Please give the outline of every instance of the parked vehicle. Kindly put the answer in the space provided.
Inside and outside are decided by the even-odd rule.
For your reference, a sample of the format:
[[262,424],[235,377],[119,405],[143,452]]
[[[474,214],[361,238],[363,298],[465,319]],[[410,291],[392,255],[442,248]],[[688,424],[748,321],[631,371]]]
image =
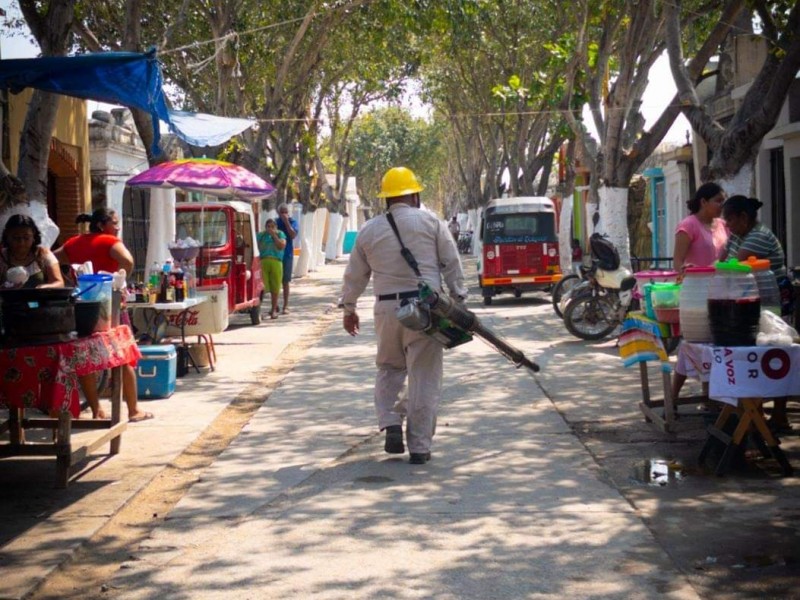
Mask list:
[[179,202],[176,207],[176,225],[177,237],[181,239],[189,236],[203,244],[196,262],[197,286],[215,286],[227,284],[229,313],[248,312],[253,325],[261,323],[261,309],[264,293],[256,236],[257,220],[251,203],[243,201],[219,201],[215,202]]
[[581,267],[582,282],[572,288],[566,299],[562,298],[559,307],[563,312],[564,325],[572,335],[587,340],[600,340],[612,333],[622,322],[633,298],[633,290],[637,282],[630,270],[620,264],[619,257],[615,249],[609,250],[609,241],[596,233],[590,237],[590,246],[592,253],[592,263],[590,267]]
[[559,263],[556,214],[554,202],[546,197],[518,197],[491,200],[484,211],[480,227],[480,238],[481,249],[478,267],[478,277],[485,305],[490,305],[494,296],[503,293],[513,293],[518,299],[525,291],[548,290],[562,278]]

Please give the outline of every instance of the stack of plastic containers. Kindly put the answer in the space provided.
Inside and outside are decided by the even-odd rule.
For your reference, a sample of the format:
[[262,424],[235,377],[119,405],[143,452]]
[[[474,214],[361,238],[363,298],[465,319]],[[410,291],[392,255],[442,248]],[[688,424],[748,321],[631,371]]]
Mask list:
[[652,283],[650,292],[655,315],[657,320],[664,323],[679,323],[679,302],[681,285],[674,283],[657,283]]
[[770,311],[781,317],[781,302],[780,293],[774,273],[771,269],[770,261],[767,259],[760,259],[752,256],[741,263],[750,266],[757,285],[761,302],[761,309]]
[[685,271],[680,294],[680,302],[679,319],[682,338],[688,342],[707,343],[713,342],[710,327],[708,309],[708,297],[711,280],[715,273],[715,267],[687,267]]
[[749,266],[734,259],[716,263],[714,275],[709,285],[708,302],[708,312],[713,343],[718,346],[751,346],[755,344],[759,324],[761,303],[756,282]]

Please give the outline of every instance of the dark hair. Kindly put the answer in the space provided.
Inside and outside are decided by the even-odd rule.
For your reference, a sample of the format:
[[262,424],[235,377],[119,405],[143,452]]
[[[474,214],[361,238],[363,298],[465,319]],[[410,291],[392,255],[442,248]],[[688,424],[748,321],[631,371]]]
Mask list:
[[2,234],[2,243],[7,249],[9,246],[8,239],[8,235],[11,230],[16,229],[27,228],[32,230],[34,238],[34,247],[40,246],[42,242],[41,233],[35,222],[30,216],[19,214],[13,214],[7,221]]
[[708,182],[699,187],[692,198],[686,202],[689,213],[694,214],[700,210],[702,200],[708,200],[714,197],[724,190],[716,183],[712,182]]
[[277,227],[277,224],[275,220],[271,218],[268,218],[265,223],[265,227],[271,223],[276,225]]
[[745,214],[751,222],[756,222],[758,210],[764,205],[756,198],[749,198],[743,195],[734,195],[725,201],[722,210],[723,217],[725,218],[736,215]]
[[76,223],[89,223],[89,232],[98,233],[102,232],[102,227],[116,215],[116,211],[106,207],[102,207],[93,211],[92,215],[85,213],[79,214],[76,218]]

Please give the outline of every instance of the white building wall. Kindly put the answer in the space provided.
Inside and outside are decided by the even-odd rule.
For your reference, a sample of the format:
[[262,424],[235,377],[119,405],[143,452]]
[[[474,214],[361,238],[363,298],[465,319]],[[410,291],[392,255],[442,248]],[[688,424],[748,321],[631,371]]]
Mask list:
[[674,253],[674,233],[679,222],[689,214],[686,204],[691,195],[689,179],[689,169],[686,164],[675,161],[670,161],[662,169],[664,177],[666,199],[665,230],[663,236],[665,247],[658,249],[658,256],[671,257]]

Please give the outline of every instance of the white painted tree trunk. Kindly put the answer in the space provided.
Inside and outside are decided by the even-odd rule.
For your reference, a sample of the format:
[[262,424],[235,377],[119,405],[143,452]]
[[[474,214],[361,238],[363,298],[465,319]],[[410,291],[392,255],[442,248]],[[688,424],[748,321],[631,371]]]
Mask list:
[[571,247],[572,233],[573,196],[568,196],[562,199],[561,211],[559,217],[559,229],[558,233],[559,249],[559,260],[561,271],[564,275],[572,272],[572,251]]
[[328,210],[324,208],[318,209],[314,212],[314,248],[315,252],[314,257],[313,266],[311,270],[316,271],[325,263],[325,255],[323,247],[323,242],[325,230],[325,225],[327,221],[328,214]]
[[325,256],[326,260],[334,260],[340,252],[341,247],[339,244],[340,232],[343,228],[343,220],[340,214],[336,213],[329,214],[328,234],[325,249]]
[[723,189],[728,197],[738,194],[744,195],[749,197],[753,195],[754,187],[754,168],[752,162],[741,167],[737,173],[716,181]]
[[162,266],[167,259],[173,259],[168,249],[169,242],[174,241],[176,233],[176,189],[152,188],[150,192],[150,213],[146,259],[145,265],[139,265],[145,267],[145,275],[150,267],[155,262]]
[[306,213],[301,215],[297,215],[295,218],[299,226],[299,231],[295,240],[300,239],[300,255],[294,264],[293,277],[303,277],[308,274],[310,266],[311,250],[313,246],[313,222],[314,218],[313,213]]
[[600,219],[596,228],[597,232],[607,235],[609,239],[616,247],[619,253],[621,264],[629,268],[631,267],[629,235],[627,221],[628,188],[614,188],[602,185],[599,190],[599,211]]
[[347,231],[347,220],[340,215],[341,219],[338,236],[336,242],[336,258],[341,257],[343,254],[344,239]]

